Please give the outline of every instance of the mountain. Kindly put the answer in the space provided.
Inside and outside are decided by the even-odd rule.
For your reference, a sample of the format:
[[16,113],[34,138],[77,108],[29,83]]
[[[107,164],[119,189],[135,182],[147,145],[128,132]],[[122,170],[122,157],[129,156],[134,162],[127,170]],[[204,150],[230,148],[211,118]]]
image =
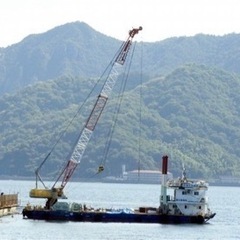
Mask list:
[[103,70],[109,63],[114,53],[120,44],[118,40],[108,37],[92,29],[91,27],[84,23],[76,22],[57,27],[45,33],[32,35],[25,38],[22,42],[0,50],[0,94],[19,90],[28,85],[33,84],[39,81],[44,81],[62,76],[62,75],[83,76],[99,76]]
[[[74,22],[60,26],[41,34],[33,34],[27,37],[21,42],[8,47],[0,49],[0,96],[6,93],[15,92],[31,84],[34,84],[39,81],[45,81],[63,76],[99,77],[110,62],[120,45],[120,41],[102,34],[83,22]],[[239,51],[240,34],[231,34],[220,37],[200,34],[193,37],[176,37],[152,43],[138,42],[131,67],[134,72],[140,72],[140,67],[141,63],[144,67],[142,71],[145,76],[152,77],[164,75],[185,64],[192,63],[203,64],[208,66],[217,67],[232,72],[239,73],[240,58]],[[142,58],[142,63],[136,59]],[[144,34],[144,27],[143,30],[140,34]]]
[[[158,169],[161,155],[168,153],[171,158],[171,171],[175,174],[180,174],[182,162],[193,177],[218,177],[223,175],[240,176],[240,153],[238,149],[240,136],[239,125],[239,94],[240,87],[238,43],[240,35],[234,34],[219,37],[199,34],[193,37],[172,38],[153,43],[137,42],[131,66],[131,72],[127,75],[129,80],[121,104],[111,144],[107,156],[103,159],[107,136],[113,122],[113,114],[119,103],[115,91],[104,113],[87,148],[76,176],[85,177],[95,176],[97,165],[105,164],[105,175],[119,176],[123,163],[129,170],[138,169]],[[99,91],[91,92],[103,71],[109,63],[120,45],[120,41],[106,36],[96,31],[85,23],[75,22],[54,28],[46,33],[28,36],[21,42],[0,50],[0,170],[0,175],[32,177],[34,171],[47,156],[49,156],[48,165],[41,171],[44,176],[55,176],[65,162],[90,110]]]

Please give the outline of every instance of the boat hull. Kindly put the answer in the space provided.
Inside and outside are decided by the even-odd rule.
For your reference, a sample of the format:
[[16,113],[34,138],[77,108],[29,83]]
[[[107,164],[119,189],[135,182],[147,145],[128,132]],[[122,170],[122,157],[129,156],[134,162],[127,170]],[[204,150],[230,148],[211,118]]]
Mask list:
[[0,208],[0,217],[7,216],[8,215],[12,215],[17,213],[17,207],[4,207]]
[[152,223],[171,224],[194,223],[201,224],[209,220],[201,216],[196,216],[174,215],[161,214],[139,213],[113,212],[99,212],[95,211],[91,212],[85,211],[78,212],[59,210],[32,210],[24,209],[22,213],[24,218],[37,220],[56,221],[66,221],[89,222],[108,222],[131,223]]
[[0,196],[0,217],[8,215],[16,214],[17,213],[18,201],[18,194],[3,194],[3,192]]

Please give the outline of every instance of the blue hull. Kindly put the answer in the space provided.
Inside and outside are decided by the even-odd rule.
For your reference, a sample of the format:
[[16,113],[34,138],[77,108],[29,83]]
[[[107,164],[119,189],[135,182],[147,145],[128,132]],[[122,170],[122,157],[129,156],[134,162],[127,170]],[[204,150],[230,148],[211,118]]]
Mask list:
[[131,223],[153,223],[172,224],[193,223],[202,224],[214,216],[212,216],[209,218],[205,218],[202,216],[192,216],[176,215],[156,214],[142,213],[108,212],[99,212],[95,211],[91,212],[85,211],[78,212],[59,210],[32,210],[24,209],[22,214],[24,218],[32,219],[36,220],[59,221],[66,221],[89,222],[108,222]]

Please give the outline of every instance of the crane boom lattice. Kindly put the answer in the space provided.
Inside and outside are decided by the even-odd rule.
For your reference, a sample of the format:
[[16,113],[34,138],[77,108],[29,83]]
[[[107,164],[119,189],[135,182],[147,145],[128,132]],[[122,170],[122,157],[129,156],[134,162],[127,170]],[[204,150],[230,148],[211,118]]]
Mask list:
[[[46,189],[42,190],[36,189],[32,189],[30,192],[30,197],[47,198],[48,200],[45,207],[50,208],[56,202],[58,198],[64,196],[63,191],[64,187],[70,179],[76,168],[80,163],[86,148],[94,130],[103,111],[106,105],[109,96],[116,82],[119,75],[119,69],[125,62],[132,43],[134,36],[143,28],[141,27],[138,28],[134,28],[129,31],[129,35],[126,41],[122,45],[116,58],[111,67],[110,72],[106,80],[91,112],[81,133],[76,144],[69,160],[66,165],[63,169],[57,180],[54,184],[51,190]],[[56,183],[61,179],[62,177],[62,182],[60,187],[55,187]]]
[[[127,55],[130,49],[132,42],[133,37],[137,34],[139,30],[142,30],[142,27],[138,27],[140,28],[133,29],[129,31],[129,36],[126,42],[122,46],[118,55],[114,62],[110,73],[107,79],[104,84],[100,94],[98,97],[93,109],[89,117],[76,145],[69,161],[73,164],[67,164],[64,171],[64,175],[61,186],[63,188],[69,180],[75,169],[80,162],[82,158],[84,152],[91,137],[92,133],[94,130],[107,102],[109,94],[111,93],[119,75],[118,67],[125,63]],[[74,164],[74,169],[73,167]]]

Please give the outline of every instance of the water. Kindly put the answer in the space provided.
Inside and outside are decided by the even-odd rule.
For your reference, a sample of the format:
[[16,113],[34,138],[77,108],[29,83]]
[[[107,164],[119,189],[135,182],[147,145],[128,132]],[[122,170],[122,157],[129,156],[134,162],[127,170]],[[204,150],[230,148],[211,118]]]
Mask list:
[[[0,240],[43,240],[51,239],[62,240],[77,240],[81,239],[98,240],[127,240],[131,239],[138,240],[181,239],[197,239],[201,240],[214,239],[240,239],[240,213],[239,204],[240,188],[236,187],[220,187],[210,186],[208,193],[210,204],[210,208],[218,214],[209,223],[202,225],[187,224],[183,225],[146,224],[112,223],[92,223],[70,222],[51,222],[22,219],[22,214],[0,218]],[[125,207],[154,206],[158,206],[160,186],[156,185],[140,184],[121,184],[99,183],[69,183],[66,188],[65,192],[71,202],[85,203],[94,207]],[[35,187],[35,183],[30,181],[0,181],[0,190],[6,193],[19,192],[20,203],[23,207],[29,202],[36,204],[44,204],[44,200],[34,199],[29,199],[28,194],[30,189]]]

